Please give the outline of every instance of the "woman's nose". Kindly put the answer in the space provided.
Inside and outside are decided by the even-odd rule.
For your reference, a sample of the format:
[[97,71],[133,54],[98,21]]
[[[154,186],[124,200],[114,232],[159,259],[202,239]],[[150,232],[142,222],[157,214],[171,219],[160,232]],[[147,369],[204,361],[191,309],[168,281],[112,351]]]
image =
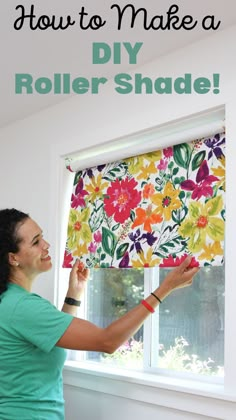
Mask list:
[[48,249],[50,246],[50,244],[46,241],[44,240],[43,248],[46,249]]

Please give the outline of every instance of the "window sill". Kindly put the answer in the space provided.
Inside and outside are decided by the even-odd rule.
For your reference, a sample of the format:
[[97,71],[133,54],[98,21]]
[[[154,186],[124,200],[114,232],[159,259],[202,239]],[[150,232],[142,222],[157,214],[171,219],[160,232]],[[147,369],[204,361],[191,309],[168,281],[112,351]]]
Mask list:
[[87,389],[93,391],[100,392],[123,398],[126,398],[166,407],[198,414],[211,416],[217,419],[223,418],[228,419],[234,418],[236,407],[236,394],[226,392],[223,384],[211,384],[204,382],[168,377],[135,371],[113,368],[90,363],[67,361],[64,368],[64,384],[70,386]]

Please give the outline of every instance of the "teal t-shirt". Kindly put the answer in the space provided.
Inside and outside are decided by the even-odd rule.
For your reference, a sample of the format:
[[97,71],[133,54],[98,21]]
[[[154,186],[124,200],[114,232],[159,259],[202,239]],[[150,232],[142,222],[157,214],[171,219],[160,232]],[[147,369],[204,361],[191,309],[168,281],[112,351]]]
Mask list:
[[62,379],[62,370],[66,357],[66,350],[55,346],[57,342],[71,323],[73,316],[60,311],[48,301],[33,293],[30,293],[18,285],[9,284],[8,290],[1,295],[0,310],[0,420],[64,420],[64,405]]

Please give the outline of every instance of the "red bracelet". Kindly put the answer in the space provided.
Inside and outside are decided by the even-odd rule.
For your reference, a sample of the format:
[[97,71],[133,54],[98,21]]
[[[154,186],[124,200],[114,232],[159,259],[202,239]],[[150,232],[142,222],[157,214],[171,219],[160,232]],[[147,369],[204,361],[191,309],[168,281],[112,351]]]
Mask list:
[[142,300],[141,303],[142,305],[146,307],[146,309],[147,309],[152,313],[156,312],[155,311],[154,308],[150,305],[149,304],[146,300]]

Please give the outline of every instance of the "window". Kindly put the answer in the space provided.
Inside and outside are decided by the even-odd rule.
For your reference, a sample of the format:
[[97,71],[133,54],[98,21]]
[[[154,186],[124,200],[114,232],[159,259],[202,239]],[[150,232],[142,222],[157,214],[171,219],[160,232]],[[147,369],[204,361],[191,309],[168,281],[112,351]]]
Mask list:
[[[143,269],[130,270],[128,269],[99,269],[93,271],[88,287],[87,310],[87,316],[90,321],[102,327],[104,327],[127,312],[140,302],[144,295],[144,274]],[[111,356],[99,353],[87,353],[86,359],[90,361],[96,361],[100,363],[109,363],[113,365],[118,365],[127,368],[132,368],[142,367],[143,351],[143,326],[135,335],[130,344],[135,342],[137,351],[129,351],[133,348],[126,343],[116,352]]]
[[[152,350],[152,366],[157,366],[161,368],[206,375],[211,375],[222,376],[224,369],[224,267],[212,267],[210,268],[202,268],[195,278],[192,286],[184,289],[173,292],[163,303],[160,309],[159,320],[159,358],[156,357],[156,352]],[[165,268],[160,271],[161,282],[165,275]]]
[[[161,304],[159,308],[133,337],[112,355],[93,352],[70,352],[69,358],[73,360],[82,360],[89,362],[132,369],[138,369],[153,372],[159,371],[167,375],[176,373],[187,376],[196,374],[206,377],[213,382],[224,375],[224,292],[225,280],[224,266],[218,267],[204,267],[196,277],[193,286],[173,293]],[[112,269],[101,268],[91,270],[91,276],[83,306],[80,310],[79,315],[102,327],[107,325],[125,313],[138,303],[143,297],[148,295],[164,278],[168,269],[164,268],[140,269]],[[62,298],[65,291],[61,285],[59,293]],[[68,274],[67,269],[62,269],[66,277]],[[63,237],[62,248],[65,242]],[[65,216],[65,226],[67,221]]]
[[[195,278],[193,285],[184,289],[175,291],[163,301],[156,312],[132,338],[111,355],[94,352],[71,352],[69,357],[74,360],[80,360],[129,369],[139,369],[154,373],[157,369],[166,374],[175,371],[182,374],[195,374],[210,377],[222,377],[224,373],[224,267],[202,268]],[[143,269],[101,269],[93,270],[88,285],[84,308],[82,309],[84,317],[97,325],[104,327],[139,303],[141,299],[157,286],[158,282],[163,280],[169,269],[163,269],[153,268],[145,271],[145,282]]]

